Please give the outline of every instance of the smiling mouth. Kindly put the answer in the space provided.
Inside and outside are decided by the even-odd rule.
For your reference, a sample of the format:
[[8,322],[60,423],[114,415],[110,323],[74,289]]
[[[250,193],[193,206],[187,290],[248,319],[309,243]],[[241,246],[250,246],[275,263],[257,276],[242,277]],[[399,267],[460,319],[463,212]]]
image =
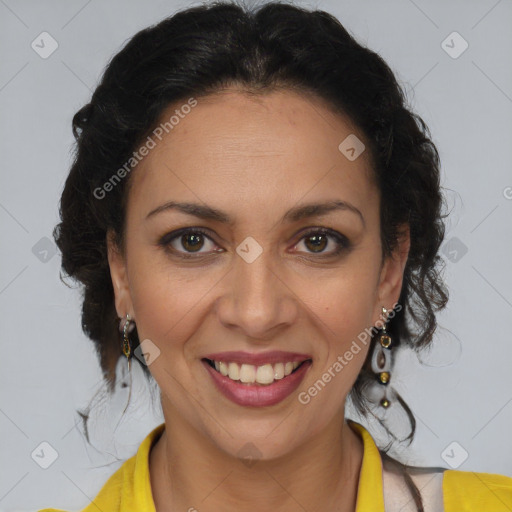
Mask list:
[[224,376],[232,380],[241,384],[267,386],[272,384],[276,381],[284,379],[296,371],[303,365],[308,362],[312,362],[311,358],[303,361],[288,362],[268,363],[263,365],[243,364],[239,364],[235,362],[216,361],[206,358],[202,359],[219,373]]

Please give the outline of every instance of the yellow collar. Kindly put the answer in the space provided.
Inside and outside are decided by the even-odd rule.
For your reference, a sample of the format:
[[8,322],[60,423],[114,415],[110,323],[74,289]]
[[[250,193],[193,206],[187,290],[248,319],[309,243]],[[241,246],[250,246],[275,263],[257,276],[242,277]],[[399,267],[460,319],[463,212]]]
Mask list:
[[[105,484],[95,499],[83,512],[96,512],[98,507],[102,508],[114,505],[114,499],[120,512],[127,512],[135,510],[143,510],[147,512],[156,512],[152,495],[149,468],[149,455],[151,448],[156,442],[165,428],[165,422],[156,427],[147,435],[139,446],[136,454],[125,462],[110,478]],[[359,479],[356,512],[385,512],[384,503],[382,477],[382,464],[380,454],[371,434],[360,424],[348,419],[349,426],[361,437],[364,447],[363,459]]]
[[370,510],[373,512],[385,512],[384,503],[383,486],[382,463],[381,457],[378,448],[370,434],[362,425],[352,420],[348,420],[347,422],[355,432],[359,434],[363,442],[364,450],[362,464],[359,479],[356,509],[356,512],[366,512]]

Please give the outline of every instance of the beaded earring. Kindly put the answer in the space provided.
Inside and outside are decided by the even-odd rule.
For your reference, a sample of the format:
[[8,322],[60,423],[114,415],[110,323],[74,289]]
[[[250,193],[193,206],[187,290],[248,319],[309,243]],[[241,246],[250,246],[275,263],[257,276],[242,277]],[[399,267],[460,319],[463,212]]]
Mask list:
[[123,337],[122,342],[122,349],[123,353],[126,357],[128,366],[128,372],[130,377],[129,392],[127,403],[123,411],[123,415],[126,410],[128,406],[130,400],[132,387],[132,378],[131,365],[132,349],[131,342],[128,335],[132,332],[135,327],[135,322],[131,319],[129,314],[127,314],[126,317],[121,319],[119,325],[119,331],[122,332]]
[[373,351],[371,364],[372,370],[376,375],[378,382],[383,386],[384,394],[380,401],[380,406],[387,409],[391,403],[387,397],[387,389],[391,376],[391,357],[392,339],[386,328],[386,324],[388,320],[388,310],[382,306],[382,311],[384,319],[384,323],[382,329],[378,342],[376,343]]

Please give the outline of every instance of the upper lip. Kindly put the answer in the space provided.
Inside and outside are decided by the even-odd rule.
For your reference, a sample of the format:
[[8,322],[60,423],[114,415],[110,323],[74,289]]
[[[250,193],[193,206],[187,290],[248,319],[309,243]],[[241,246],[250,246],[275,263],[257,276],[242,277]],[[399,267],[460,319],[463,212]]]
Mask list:
[[227,352],[212,353],[206,355],[203,357],[214,361],[233,362],[240,364],[251,364],[258,366],[265,364],[272,364],[282,362],[302,362],[306,360],[311,359],[311,355],[293,352],[279,351],[270,351],[257,353],[253,353],[242,351],[225,351]]

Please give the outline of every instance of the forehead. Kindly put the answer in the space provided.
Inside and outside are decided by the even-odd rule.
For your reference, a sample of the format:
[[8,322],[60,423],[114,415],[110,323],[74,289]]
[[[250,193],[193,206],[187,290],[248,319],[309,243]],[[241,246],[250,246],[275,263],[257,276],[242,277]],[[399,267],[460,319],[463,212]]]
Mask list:
[[356,160],[350,160],[339,148],[341,142],[352,136],[364,142],[364,137],[346,116],[334,113],[321,101],[313,97],[286,90],[254,95],[234,90],[227,90],[209,96],[196,98],[197,104],[191,108],[181,109],[187,100],[170,105],[163,113],[158,123],[161,127],[173,117],[172,129],[170,123],[159,138],[152,135],[155,145],[140,162],[133,173],[128,208],[139,208],[147,213],[161,202],[182,198],[216,204],[225,211],[236,206],[234,202],[259,209],[279,206],[285,198],[290,204],[305,200],[350,198],[354,202],[363,203],[376,198],[369,155],[365,149]]

